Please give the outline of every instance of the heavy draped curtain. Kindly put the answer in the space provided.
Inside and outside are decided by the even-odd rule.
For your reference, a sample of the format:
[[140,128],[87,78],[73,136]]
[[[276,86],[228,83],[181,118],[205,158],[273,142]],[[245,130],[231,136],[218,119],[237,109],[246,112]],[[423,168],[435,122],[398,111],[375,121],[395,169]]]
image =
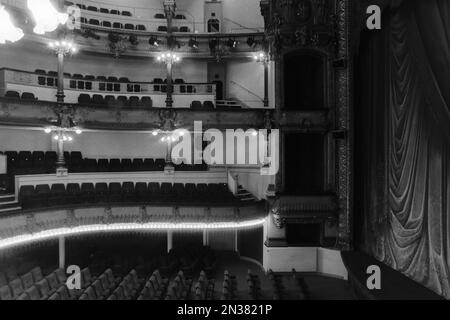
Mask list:
[[359,63],[360,83],[357,88],[360,97],[356,119],[359,129],[355,134],[358,145],[356,186],[360,188],[356,214],[360,214],[358,227],[363,250],[445,297],[450,299],[450,0],[409,0],[394,8],[388,8],[384,14],[382,30],[374,32],[365,32],[361,44]]

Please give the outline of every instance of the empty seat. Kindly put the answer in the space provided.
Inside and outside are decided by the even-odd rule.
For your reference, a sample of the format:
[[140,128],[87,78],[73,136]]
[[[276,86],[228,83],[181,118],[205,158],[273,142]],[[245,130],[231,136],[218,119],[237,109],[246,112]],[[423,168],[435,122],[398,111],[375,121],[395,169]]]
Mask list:
[[119,15],[120,13],[120,11],[115,9],[111,9],[110,11],[110,15],[111,14]]
[[161,191],[160,198],[161,200],[166,201],[173,200],[173,187],[171,183],[166,183],[166,182],[161,184],[161,188],[160,193]]
[[134,30],[135,28],[133,24],[127,23],[124,25],[124,29],[129,30]]
[[45,277],[45,278],[47,281],[51,291],[56,291],[60,286],[56,276],[54,273],[50,273],[50,274]]
[[130,159],[122,159],[121,161],[122,169],[123,171],[128,172],[133,171],[132,160]]
[[117,105],[121,107],[126,106],[128,102],[128,100],[126,96],[118,96],[117,99]]
[[109,160],[107,159],[100,159],[98,160],[97,171],[101,172],[105,172],[109,171]]
[[36,68],[35,73],[40,74],[46,74],[46,71],[42,69],[37,69]]
[[42,280],[43,278],[42,272],[40,267],[36,266],[38,267],[34,267],[31,271],[32,276],[35,283]]
[[151,108],[153,105],[151,97],[147,96],[142,96],[141,101],[142,105],[145,107]]
[[133,159],[132,164],[133,171],[145,171],[143,159]]
[[107,81],[107,78],[105,76],[97,76],[96,80],[97,79],[99,81],[105,81],[103,82]]
[[108,202],[109,191],[108,188],[107,184],[103,182],[101,182],[95,184],[95,201],[98,202]]
[[13,280],[9,283],[9,284],[13,297],[15,298],[19,297],[23,292],[24,294],[24,290],[21,279],[17,278]]
[[186,19],[185,15],[181,14],[177,14],[176,16],[175,14],[175,19]]
[[32,206],[35,195],[35,191],[34,186],[22,186],[20,187],[19,196],[19,202],[23,208],[28,208]]
[[24,174],[30,173],[31,169],[33,166],[33,162],[32,153],[29,151],[20,151],[18,154],[18,169],[19,167],[21,173],[26,173]]
[[165,14],[159,13],[158,13],[154,15],[154,18],[157,19],[165,19]]
[[55,205],[61,205],[65,203],[66,201],[66,192],[65,185],[61,183],[51,185],[50,193],[48,197],[48,203],[50,206]]
[[50,193],[50,189],[49,185],[45,184],[40,184],[35,186],[35,193],[37,200],[37,205],[42,206],[47,206],[48,204],[48,198]]
[[45,173],[46,170],[45,165],[45,156],[44,152],[40,151],[34,151],[32,154],[32,161],[33,171],[36,173]]
[[120,82],[130,82],[130,81],[128,77],[121,77],[117,80]]
[[12,91],[10,90],[5,93],[5,97],[16,99],[20,99],[20,95],[19,92],[15,91]]
[[154,164],[154,159],[146,158],[143,163],[143,171],[151,171],[156,170],[155,163]]
[[86,75],[85,78],[86,80],[90,80],[94,81],[96,79],[95,76],[91,75]]
[[127,11],[122,11],[122,15],[125,16],[131,16],[132,15],[131,12]]
[[91,203],[95,201],[95,188],[93,184],[94,183],[82,183],[81,188],[81,199],[83,203]]
[[3,285],[5,286],[0,287],[0,300],[14,300],[14,298],[11,291],[9,286],[7,285]]
[[82,167],[82,172],[97,172],[97,161],[98,160],[94,159],[87,158],[83,160]]
[[203,106],[206,109],[214,109],[214,103],[211,101],[204,101]]
[[116,106],[116,100],[114,96],[110,95],[106,95],[105,98],[105,105],[108,107],[112,107]]
[[21,96],[21,99],[25,100],[29,100],[34,101],[32,100],[37,100],[34,94],[29,92],[23,92]]
[[101,8],[100,7],[99,12],[103,13],[108,14],[110,13],[109,9],[105,8]]
[[122,196],[124,201],[129,202],[135,202],[136,200],[136,196],[135,192],[134,183],[132,182],[123,182],[122,187]]
[[164,170],[165,164],[165,159],[157,159],[155,160],[155,164],[156,170],[158,170],[160,171]]
[[129,96],[129,104],[131,107],[135,107],[140,106],[140,104],[139,97],[135,96],[131,96],[130,98]]
[[179,30],[181,32],[190,32],[190,29],[186,26],[181,26]]
[[100,25],[100,21],[96,19],[89,19],[89,24],[98,26]]
[[118,22],[114,22],[113,24],[113,28],[118,29],[122,29],[123,27],[122,23]]
[[45,279],[41,279],[40,281],[36,282],[36,286],[38,289],[42,297],[47,297],[51,295],[54,291],[50,287],[47,280]]
[[80,94],[78,98],[78,102],[80,105],[87,106],[91,103],[91,100],[90,95],[86,94]]
[[71,76],[75,79],[83,79],[84,78],[82,74],[78,74],[76,73]]
[[147,198],[148,188],[146,183],[144,182],[138,182],[137,184],[136,182],[135,188],[136,200],[141,202],[146,200]]
[[168,28],[167,30],[167,26],[159,26],[157,29],[157,31],[162,32],[167,32]]
[[141,31],[146,31],[146,26],[141,24],[139,24],[136,26],[136,30]]
[[201,109],[202,107],[202,103],[200,101],[194,100],[193,102],[192,100],[191,107],[193,109]]
[[87,8],[85,8],[89,11],[92,11],[97,12],[98,10],[98,8],[94,6],[87,6]]
[[89,287],[89,286],[92,282],[92,277],[90,271],[88,267],[87,267],[81,270],[81,279],[82,281],[81,286],[83,289]]
[[45,300],[49,297],[41,297],[41,296],[36,286],[33,285],[24,292],[28,295],[28,296],[30,300]]
[[21,276],[21,280],[24,288],[25,290],[33,286],[34,284],[34,280],[32,275],[31,272],[28,272]]
[[92,104],[99,105],[97,106],[101,106],[105,105],[105,101],[102,95],[96,94],[95,93],[92,97]]
[[78,183],[68,183],[66,187],[66,201],[70,203],[78,203],[82,201],[81,198],[82,192]]
[[110,163],[109,168],[110,172],[120,172],[122,171],[122,167],[120,159],[110,159]]
[[156,182],[151,182],[148,184],[147,195],[147,200],[152,201],[158,201],[160,200],[161,192],[160,184]]
[[112,202],[118,202],[122,201],[122,188],[120,183],[116,182],[113,182],[109,184],[109,201]]

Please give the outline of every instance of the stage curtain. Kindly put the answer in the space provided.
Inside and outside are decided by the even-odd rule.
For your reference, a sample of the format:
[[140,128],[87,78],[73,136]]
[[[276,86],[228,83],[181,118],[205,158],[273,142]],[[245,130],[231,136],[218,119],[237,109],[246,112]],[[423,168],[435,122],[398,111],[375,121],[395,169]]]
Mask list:
[[361,215],[360,220],[362,249],[389,265],[447,298],[450,298],[450,96],[450,1],[442,0],[406,0],[397,8],[386,9],[383,29],[373,34],[365,33],[369,40],[362,42],[359,62],[360,78],[360,111],[356,118],[361,136],[356,138],[359,142],[357,172],[358,176],[356,196],[360,197],[356,212]]

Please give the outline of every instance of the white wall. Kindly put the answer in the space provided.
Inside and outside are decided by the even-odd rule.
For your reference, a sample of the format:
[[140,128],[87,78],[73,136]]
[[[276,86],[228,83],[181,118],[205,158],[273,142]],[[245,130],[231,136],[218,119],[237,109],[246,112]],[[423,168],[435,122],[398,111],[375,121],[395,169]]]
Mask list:
[[315,272],[336,277],[342,278],[346,280],[348,276],[347,270],[344,265],[339,250],[335,250],[317,247],[264,247],[263,260],[263,266],[266,271],[270,269],[275,272],[291,272],[293,268],[298,272]]
[[229,61],[227,64],[226,91],[229,98],[235,98],[241,101],[250,107],[261,108],[264,106],[262,100],[264,97],[264,68],[262,64],[249,60],[244,61]]
[[[252,32],[257,31],[251,29],[257,29],[264,30],[264,22],[263,18],[261,14],[260,5],[260,0],[222,0],[223,5],[224,27],[224,32]],[[250,29],[242,29],[242,26],[244,26]]]
[[[85,75],[127,77],[133,81],[151,82],[155,78],[166,78],[166,70],[164,65],[156,62],[154,59],[150,59],[139,58],[131,59],[94,56],[80,53],[65,59],[65,72],[73,73],[77,73]],[[33,47],[20,45],[21,42],[13,45],[3,46],[0,51],[0,67],[12,68],[27,71],[33,71],[36,69],[52,70],[56,71],[57,67],[57,58],[47,48],[37,46]],[[182,60],[182,63],[174,66],[173,73],[173,78],[182,78],[187,82],[207,82],[207,62],[198,60],[187,60]]]
[[[148,133],[112,132],[84,132],[80,135],[74,135],[74,141],[65,143],[65,150],[70,151],[81,151],[84,157],[95,158],[165,158],[166,148],[165,143],[161,142],[158,137],[155,137]],[[56,150],[56,146],[50,135],[38,130],[0,128],[0,150],[5,151],[49,151]]]

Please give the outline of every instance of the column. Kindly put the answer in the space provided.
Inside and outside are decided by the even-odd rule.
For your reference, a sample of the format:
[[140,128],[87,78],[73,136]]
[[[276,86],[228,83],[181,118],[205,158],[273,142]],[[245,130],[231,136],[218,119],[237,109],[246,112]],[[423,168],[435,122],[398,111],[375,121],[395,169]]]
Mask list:
[[208,230],[206,229],[204,229],[203,232],[203,246],[208,246],[209,244],[208,234]]
[[267,60],[263,62],[264,66],[264,97],[263,101],[264,107],[268,107],[269,105],[268,95],[269,83],[268,85],[269,77],[269,61]]
[[173,105],[173,99],[172,95],[173,91],[172,70],[172,63],[173,62],[169,61],[166,63],[167,69],[167,77],[166,75],[167,83],[167,92],[166,103],[166,107],[172,107]]
[[58,156],[56,164],[57,165],[57,169],[65,169],[64,149],[63,131],[62,130],[58,130],[57,133],[58,138],[57,141],[57,156]]
[[169,253],[170,251],[173,247],[173,232],[172,230],[168,230],[167,233],[167,252]]
[[57,93],[56,95],[58,104],[59,103],[64,103],[64,97],[65,99],[64,90],[64,53],[60,48],[57,53],[58,65],[57,64],[58,79]]
[[59,239],[59,268],[61,268],[65,270],[65,238],[64,236],[60,236]]

